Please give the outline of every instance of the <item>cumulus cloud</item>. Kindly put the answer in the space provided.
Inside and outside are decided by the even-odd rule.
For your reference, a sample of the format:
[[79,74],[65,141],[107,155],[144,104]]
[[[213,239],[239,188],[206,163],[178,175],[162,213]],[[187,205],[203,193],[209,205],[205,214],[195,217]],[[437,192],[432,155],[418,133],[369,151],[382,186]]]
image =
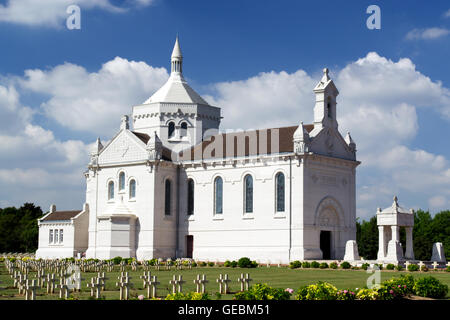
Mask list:
[[408,32],[406,36],[407,41],[408,40],[431,40],[440,38],[446,36],[450,33],[450,30],[446,28],[432,27],[433,28],[419,29],[414,29]]
[[[21,125],[22,130],[13,133],[9,130],[0,131],[1,166],[0,181],[14,184],[34,196],[40,195],[49,203],[56,196],[64,207],[84,197],[84,183],[81,174],[86,165],[89,145],[79,140],[60,141],[56,133],[32,122],[33,113],[38,111],[21,105],[19,91],[29,91],[46,97],[40,107],[46,117],[53,119],[66,128],[87,132],[93,136],[111,137],[117,132],[121,114],[130,114],[132,106],[143,102],[167,80],[168,74],[164,68],[155,68],[143,62],[130,61],[119,57],[107,62],[96,72],[88,72],[83,67],[68,63],[45,70],[27,70],[23,77],[15,78],[11,85],[0,86],[0,120],[7,116]],[[417,109],[425,109],[436,115],[450,120],[450,91],[438,81],[434,81],[417,70],[413,62],[406,58],[394,62],[373,52],[333,72],[332,77],[341,93],[338,99],[338,121],[341,132],[350,131],[357,144],[358,158],[362,163],[357,172],[357,214],[365,218],[372,216],[378,207],[386,207],[391,204],[393,195],[398,195],[403,206],[442,209],[448,204],[450,185],[450,165],[445,156],[431,153],[424,149],[411,147],[419,132]],[[313,90],[321,75],[299,70],[293,73],[281,72],[264,72],[248,79],[211,84],[205,97],[211,104],[221,107],[224,118],[221,129],[258,128],[299,124],[300,120],[311,124],[315,100]],[[34,190],[23,184],[36,179],[44,179],[42,187]],[[5,203],[12,199],[0,193],[0,202]],[[15,174],[19,175],[15,182],[6,179]]]
[[89,131],[97,135],[106,134],[112,135],[119,126],[121,115],[131,113],[131,106],[141,104],[149,95],[155,91],[168,79],[167,69],[151,67],[144,62],[129,61],[120,57],[116,58],[104,64],[98,72],[89,73],[83,67],[68,63],[57,66],[49,70],[26,70],[24,78],[19,80],[22,87],[33,92],[52,97],[43,103],[42,107],[47,116],[54,119],[62,125],[73,130]]
[[66,11],[70,5],[78,5],[83,10],[97,9],[106,10],[110,12],[119,13],[126,12],[129,8],[147,6],[152,4],[153,0],[130,0],[126,2],[128,6],[121,6],[115,5],[113,0],[38,0],[7,0],[6,4],[0,6],[0,22],[5,22],[31,26],[61,27],[65,26],[64,21],[69,16]]
[[[334,80],[340,92],[338,99],[338,121],[341,132],[351,131],[353,137],[357,144],[358,158],[363,163],[358,170],[358,215],[365,217],[372,216],[378,206],[384,207],[390,205],[394,194],[400,195],[405,194],[404,200],[413,202],[411,206],[416,205],[416,199],[421,198],[420,203],[424,205],[435,189],[450,188],[449,164],[445,156],[432,154],[424,150],[410,148],[409,146],[419,132],[417,108],[427,109],[439,116],[450,119],[450,91],[438,81],[433,81],[425,75],[416,70],[414,63],[408,58],[393,61],[372,52],[363,57],[347,64],[342,70],[335,70]],[[252,128],[271,127],[279,125],[293,125],[300,122],[311,123],[313,118],[314,96],[312,90],[320,78],[300,70],[294,73],[276,72],[262,73],[246,80],[220,83],[214,84],[208,101],[223,108],[223,128]]]

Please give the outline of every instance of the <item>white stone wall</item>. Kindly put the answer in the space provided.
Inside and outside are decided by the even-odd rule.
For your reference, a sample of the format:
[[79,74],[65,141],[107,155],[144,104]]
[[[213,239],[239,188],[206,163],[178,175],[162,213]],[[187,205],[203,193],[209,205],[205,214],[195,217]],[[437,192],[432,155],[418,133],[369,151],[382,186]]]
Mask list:
[[[186,234],[194,235],[194,245],[193,258],[212,261],[224,261],[228,259],[236,259],[245,256],[262,261],[287,262],[289,258],[289,195],[290,191],[289,184],[290,175],[289,166],[289,160],[270,160],[264,163],[260,162],[243,164],[237,164],[234,168],[231,164],[191,168],[186,168],[181,181],[180,196],[181,201],[180,212],[180,228],[179,247],[183,257],[186,253]],[[276,213],[275,202],[275,175],[279,172],[283,172],[285,176],[285,213]],[[253,178],[253,213],[244,213],[244,178],[247,174],[251,174]],[[223,180],[223,214],[214,214],[214,181],[217,176],[221,176]],[[191,177],[195,183],[194,215],[187,216],[187,181]],[[293,208],[294,214],[299,214],[299,208]]]
[[[71,222],[63,221],[41,221],[39,224],[39,235],[38,246],[39,248],[36,252],[36,258],[48,259],[74,257],[74,237],[74,227]],[[49,230],[52,229],[63,230],[63,242],[54,243],[49,243]],[[53,240],[55,236],[53,233]]]

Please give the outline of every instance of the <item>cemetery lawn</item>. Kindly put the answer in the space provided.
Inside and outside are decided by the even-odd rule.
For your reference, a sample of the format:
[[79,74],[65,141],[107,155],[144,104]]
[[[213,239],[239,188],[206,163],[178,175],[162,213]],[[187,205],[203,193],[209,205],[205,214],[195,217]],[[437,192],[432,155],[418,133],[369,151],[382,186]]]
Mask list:
[[[339,289],[352,289],[364,287],[369,276],[374,275],[363,270],[303,269],[291,269],[284,267],[263,267],[248,269],[217,267],[197,267],[190,270],[185,269],[181,270],[165,270],[157,271],[151,268],[151,274],[157,276],[157,280],[161,283],[158,287],[157,297],[164,297],[172,291],[169,282],[173,275],[181,275],[186,282],[183,286],[183,292],[196,291],[193,281],[197,274],[205,274],[208,281],[206,288],[212,299],[216,299],[216,293],[219,287],[216,281],[220,274],[227,274],[232,281],[229,286],[232,293],[240,291],[240,285],[237,280],[241,273],[248,273],[253,280],[250,284],[265,283],[276,288],[291,288],[295,290],[304,285],[315,283],[320,280],[331,283]],[[24,296],[19,296],[17,289],[13,288],[13,280],[2,263],[0,263],[0,300],[24,300]],[[413,272],[381,271],[381,281],[400,276],[400,274],[411,274],[415,277],[433,276],[450,287],[450,273],[430,271],[426,272]],[[114,272],[104,272],[107,278],[105,291],[100,294],[106,299],[119,300],[119,290],[116,286],[117,278],[120,273],[117,265]],[[146,296],[146,289],[143,289],[143,282],[139,277],[143,274],[143,270],[133,271],[129,267],[128,272],[134,287],[130,290],[130,299],[136,298],[139,294]],[[70,292],[70,297],[82,300],[90,299],[90,290],[86,285],[96,273],[83,272],[82,277],[82,292]],[[36,293],[36,300],[59,300],[58,290],[53,294],[47,294],[45,288],[39,288]],[[232,299],[233,294],[222,295],[221,299]],[[31,273],[28,279],[33,279],[35,274]]]

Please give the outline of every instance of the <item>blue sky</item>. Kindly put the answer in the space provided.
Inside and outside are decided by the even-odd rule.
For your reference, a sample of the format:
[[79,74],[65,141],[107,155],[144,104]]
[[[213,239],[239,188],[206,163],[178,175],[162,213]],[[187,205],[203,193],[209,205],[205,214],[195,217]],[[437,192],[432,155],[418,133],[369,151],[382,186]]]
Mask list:
[[[97,136],[108,141],[118,128],[121,113],[130,113],[133,105],[141,103],[165,81],[175,35],[179,35],[184,58],[184,72],[191,85],[210,102],[223,108],[224,128],[250,128],[292,124],[311,121],[314,98],[312,90],[324,66],[328,67],[341,93],[338,99],[338,119],[342,134],[349,130],[357,144],[359,160],[364,161],[358,170],[357,214],[366,219],[375,213],[376,208],[389,206],[395,193],[404,206],[429,209],[433,212],[450,208],[450,71],[450,4],[446,1],[434,1],[432,6],[423,1],[258,1],[94,0],[0,0],[0,120],[0,202],[0,206],[19,205],[26,201],[38,203],[46,209],[52,202],[62,209],[81,209],[85,188],[82,173],[86,165],[89,146]],[[67,5],[76,3],[81,7],[81,30],[66,29]],[[381,8],[381,30],[368,30],[366,8],[374,3]]]

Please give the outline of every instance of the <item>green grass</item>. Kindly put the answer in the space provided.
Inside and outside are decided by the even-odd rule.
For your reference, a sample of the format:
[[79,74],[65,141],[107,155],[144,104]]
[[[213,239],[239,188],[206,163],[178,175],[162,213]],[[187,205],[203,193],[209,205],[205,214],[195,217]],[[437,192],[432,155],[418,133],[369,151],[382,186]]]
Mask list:
[[[282,288],[292,288],[296,290],[301,286],[315,283],[320,280],[330,282],[339,289],[349,288],[351,289],[364,287],[369,276],[373,275],[363,270],[295,269],[273,267],[269,268],[263,267],[248,269],[217,267],[199,267],[191,269],[158,271],[151,269],[152,275],[156,275],[158,280],[161,284],[158,287],[158,297],[164,297],[172,291],[169,282],[173,275],[181,274],[186,282],[183,286],[183,292],[196,291],[193,281],[197,274],[205,274],[209,282],[205,287],[214,300],[219,288],[216,280],[220,273],[227,274],[232,281],[230,285],[230,292],[236,292],[240,290],[240,284],[236,281],[241,273],[249,273],[253,280],[250,284],[265,283],[273,287]],[[0,300],[10,299],[23,300],[25,296],[19,296],[17,289],[13,288],[13,281],[3,264],[0,264]],[[411,274],[417,277],[432,275],[445,284],[450,285],[450,273],[429,271],[430,272],[411,272],[381,271],[381,281],[404,274]],[[115,285],[120,272],[116,266],[116,272],[105,272],[107,279],[106,288],[102,295],[107,299],[119,299],[119,289]],[[146,295],[142,281],[139,277],[143,274],[143,269],[138,271],[128,270],[133,287],[130,291],[130,297],[136,297],[141,294]],[[71,293],[71,297],[75,297],[79,299],[89,299],[90,289],[85,286],[96,273],[82,273],[82,292]],[[45,288],[38,290],[36,300],[59,299],[58,293],[51,295],[47,294]],[[221,299],[232,299],[233,294],[223,295]],[[32,272],[30,279],[35,276]]]

